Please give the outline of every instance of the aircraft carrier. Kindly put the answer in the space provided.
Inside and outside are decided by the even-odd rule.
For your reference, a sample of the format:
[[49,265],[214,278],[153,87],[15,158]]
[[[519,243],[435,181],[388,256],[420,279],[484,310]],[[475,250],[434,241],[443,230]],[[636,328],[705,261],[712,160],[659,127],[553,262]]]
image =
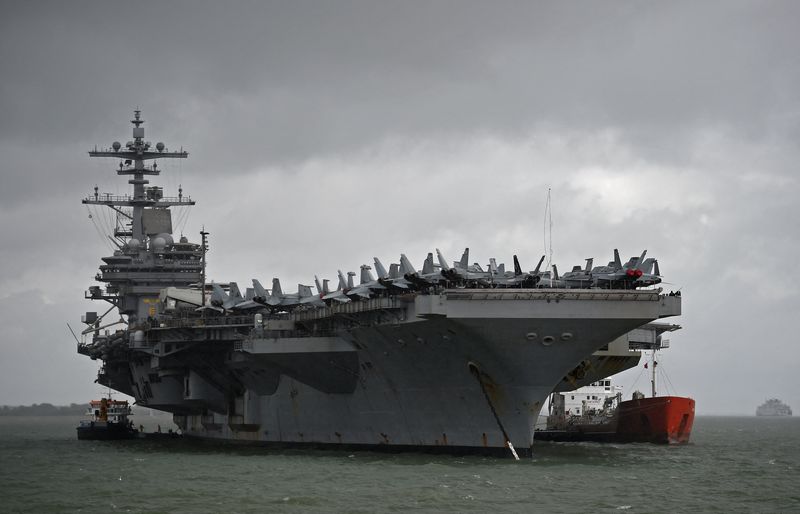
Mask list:
[[551,392],[578,388],[633,366],[639,361],[639,349],[658,342],[661,333],[679,327],[653,321],[681,313],[681,297],[653,287],[660,280],[657,262],[642,255],[622,265],[617,257],[607,266],[592,268],[591,262],[559,277],[557,270],[522,272],[515,255],[513,272],[491,260],[487,270],[468,262],[468,249],[461,261],[449,265],[437,249],[438,265],[430,253],[422,270],[415,270],[404,254],[388,273],[376,257],[377,278],[372,277],[370,266],[362,266],[359,285],[339,271],[339,289],[332,291],[317,281],[317,294],[301,284],[295,294],[284,294],[277,279],[268,291],[255,280],[242,296],[234,282],[211,281],[205,274],[208,234],[202,231],[196,244],[173,234],[172,209],[195,204],[181,189],[176,196],[164,196],[163,188],[150,185],[148,178],[160,175],[159,160],[188,158],[188,153],[145,141],[142,113],[134,111],[132,140],[89,152],[90,156],[116,159],[114,172],[127,177],[133,193],[121,196],[95,191],[82,200],[90,209],[110,209],[116,220],[110,237],[116,249],[105,258],[85,298],[108,303],[105,313],[86,312],[78,353],[103,361],[97,382],[134,397],[137,404],[170,412],[185,435],[205,438],[249,441],[278,446],[482,453],[530,454],[538,412]]

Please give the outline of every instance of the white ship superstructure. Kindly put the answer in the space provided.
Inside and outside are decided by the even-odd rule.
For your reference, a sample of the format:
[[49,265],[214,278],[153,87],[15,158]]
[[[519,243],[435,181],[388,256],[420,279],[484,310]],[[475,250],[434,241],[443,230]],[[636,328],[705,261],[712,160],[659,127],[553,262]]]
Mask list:
[[781,417],[785,417],[792,416],[792,411],[790,407],[776,398],[772,398],[767,400],[765,403],[757,407],[756,412],[756,416]]
[[648,322],[680,314],[681,297],[639,287],[660,282],[657,263],[643,255],[624,264],[573,272],[540,288],[541,272],[506,271],[492,260],[487,271],[455,262],[451,268],[440,254],[438,267],[430,253],[422,270],[414,270],[405,255],[386,272],[375,258],[379,278],[372,279],[369,266],[363,266],[360,285],[340,276],[340,290],[332,291],[321,285],[316,295],[301,286],[296,294],[283,293],[277,280],[267,292],[256,279],[243,297],[234,284],[207,284],[205,273],[205,231],[200,245],[172,235],[170,206],[194,204],[184,195],[166,199],[159,187],[146,187],[145,175],[159,175],[158,165],[144,166],[146,160],[187,157],[186,152],[168,152],[161,142],[151,151],[137,110],[134,121],[134,141],[89,155],[120,158],[119,174],[132,175],[133,196],[90,195],[83,203],[106,205],[122,216],[124,227],[113,234],[119,249],[104,260],[97,278],[106,287],[92,286],[87,297],[108,302],[125,318],[126,328],[112,332],[103,329],[102,316],[86,313],[88,342],[79,344],[79,352],[105,362],[98,381],[136,398],[138,404],[172,412],[176,423],[188,436],[255,441],[277,445],[380,448],[466,452],[507,452],[511,446],[526,454],[532,447],[534,423],[549,393],[593,383],[638,363],[636,344],[657,338],[661,330]]
[[563,394],[564,398],[564,407],[566,416],[578,416],[592,412],[601,412],[607,404],[609,400],[621,399],[623,386],[613,385],[611,379],[604,379],[572,391]]

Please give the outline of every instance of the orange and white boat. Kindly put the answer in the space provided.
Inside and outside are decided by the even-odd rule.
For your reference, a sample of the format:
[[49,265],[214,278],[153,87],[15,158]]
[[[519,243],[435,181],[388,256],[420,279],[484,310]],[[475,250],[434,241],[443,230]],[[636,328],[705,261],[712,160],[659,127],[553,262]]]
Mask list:
[[652,397],[647,397],[639,391],[634,392],[631,400],[622,401],[621,387],[611,385],[611,380],[605,379],[568,393],[552,393],[550,400],[550,411],[545,429],[535,431],[535,440],[570,442],[586,441],[619,443],[646,442],[661,444],[684,444],[689,442],[695,415],[695,402],[692,398],[676,396],[657,396],[656,391],[656,359],[653,351],[653,359],[649,362],[652,373]]
[[139,433],[128,418],[131,413],[131,409],[127,401],[108,398],[103,398],[99,400],[92,400],[89,405],[89,409],[87,413],[88,420],[81,421],[77,429],[77,436],[79,440],[106,440],[129,439],[137,437]]

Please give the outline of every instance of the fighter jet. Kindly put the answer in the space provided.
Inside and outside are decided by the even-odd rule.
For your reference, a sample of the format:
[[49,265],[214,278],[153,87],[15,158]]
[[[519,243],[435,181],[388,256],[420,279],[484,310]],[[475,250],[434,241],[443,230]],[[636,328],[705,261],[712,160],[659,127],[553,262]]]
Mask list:
[[547,271],[543,272],[539,275],[540,279],[536,286],[538,288],[566,288],[567,286],[565,282],[561,279],[558,273],[557,267],[554,263],[552,266],[552,271]]
[[657,259],[652,258],[647,258],[639,268],[642,272],[642,274],[634,283],[634,287],[645,287],[657,284],[662,281]]
[[526,273],[522,273],[522,270],[516,255],[514,256],[515,276],[522,276],[523,278],[522,287],[535,287],[537,283],[541,280],[541,266],[545,259],[544,254],[533,271]]
[[196,309],[197,311],[208,310],[213,310],[222,313],[233,309],[239,304],[243,303],[246,300],[242,297],[236,282],[230,282],[229,287],[230,294],[226,293],[220,285],[212,283],[212,292],[206,304]]
[[360,266],[361,273],[359,285],[352,288],[346,293],[351,297],[371,298],[373,291],[385,290],[387,288],[372,276],[371,271],[371,267],[365,264]]
[[263,287],[257,279],[252,279],[253,287],[253,294],[252,298],[247,298],[242,302],[234,306],[234,310],[245,310],[265,307],[268,306],[267,301],[268,297],[270,296],[268,291]]
[[443,275],[448,279],[454,281],[466,279],[466,275],[469,270],[469,248],[467,247],[463,253],[460,261],[454,261],[454,262],[452,267],[448,266],[447,262],[439,249],[436,249],[437,257],[439,261]]
[[399,265],[395,263],[390,265],[390,272],[387,273],[386,269],[378,258],[374,257],[375,268],[377,273],[377,279],[379,283],[388,288],[396,288],[402,290],[406,290],[413,289],[414,285],[404,277],[402,275],[399,271]]
[[498,265],[495,257],[489,258],[487,277],[490,286],[497,287],[502,287],[506,285],[507,280],[513,277],[513,273],[506,272],[504,262]]
[[441,270],[437,271],[433,263],[433,254],[429,252],[424,264],[422,271],[417,271],[407,258],[405,254],[401,254],[400,261],[400,270],[405,279],[420,287],[426,287],[438,285],[445,280]]
[[282,309],[283,310],[290,310],[301,305],[309,305],[324,306],[322,299],[312,293],[311,286],[299,284],[297,293],[283,293],[280,283],[279,278],[274,278],[271,295],[266,300],[266,304],[274,310]]
[[346,303],[352,301],[345,293],[354,287],[353,280],[354,272],[348,272],[348,279],[345,279],[341,270],[338,270],[339,284],[337,290],[328,293],[321,298],[327,303],[334,301],[341,303]]
[[[491,279],[495,286],[500,287],[507,287],[534,288],[540,279],[540,266],[544,259],[544,255],[534,271],[530,272],[523,272],[520,264],[517,255],[513,255],[514,267],[514,273],[506,272],[503,264],[497,266],[497,274]],[[490,258],[490,268],[494,260]]]
[[593,283],[596,287],[614,289],[631,289],[636,287],[635,282],[645,274],[639,266],[644,264],[647,250],[643,251],[640,257],[632,257],[622,266],[620,259],[618,249],[614,249],[614,261],[610,262],[608,266],[595,268],[592,272],[593,279]]
[[477,262],[472,265],[468,265],[469,257],[469,248],[465,248],[465,250],[460,261],[455,261],[453,267],[449,267],[446,260],[440,251],[436,249],[437,255],[441,269],[441,274],[447,279],[454,282],[463,282],[483,285],[488,287],[490,284],[488,273],[483,270]]
[[[323,301],[321,291],[318,295],[313,294],[310,286],[298,284],[298,292],[299,304],[304,306],[325,307],[326,303]],[[319,281],[315,275],[315,281],[319,293],[320,289]]]
[[594,284],[595,280],[592,273],[593,258],[587,258],[585,268],[581,268],[580,266],[574,266],[572,270],[562,275],[560,279],[561,279],[566,287],[571,288],[589,288]]

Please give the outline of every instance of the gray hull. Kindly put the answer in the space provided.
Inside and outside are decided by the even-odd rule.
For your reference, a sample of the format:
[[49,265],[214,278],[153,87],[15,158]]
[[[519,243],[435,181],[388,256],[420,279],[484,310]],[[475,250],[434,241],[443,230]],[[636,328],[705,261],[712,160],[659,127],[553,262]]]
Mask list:
[[[660,317],[679,314],[680,298],[663,296],[651,291],[602,292],[546,291],[456,291],[435,295],[420,295],[396,309],[395,322],[349,329],[334,336],[288,337],[286,331],[255,330],[226,352],[207,352],[204,363],[219,376],[215,377],[187,353],[153,359],[132,368],[135,383],[147,385],[153,396],[139,402],[177,413],[175,420],[187,435],[208,438],[243,440],[286,445],[380,446],[385,448],[464,452],[505,451],[506,437],[523,452],[532,446],[534,423],[548,394],[565,380],[581,380],[580,374],[591,371],[591,356],[596,350],[637,327]],[[379,306],[366,303],[350,316],[373,315]],[[342,314],[330,308],[313,316],[318,322]],[[160,375],[159,383],[148,383],[154,374]],[[307,315],[298,315],[294,322],[306,322]],[[206,348],[227,344],[205,342]],[[173,329],[164,330],[165,339]]]

